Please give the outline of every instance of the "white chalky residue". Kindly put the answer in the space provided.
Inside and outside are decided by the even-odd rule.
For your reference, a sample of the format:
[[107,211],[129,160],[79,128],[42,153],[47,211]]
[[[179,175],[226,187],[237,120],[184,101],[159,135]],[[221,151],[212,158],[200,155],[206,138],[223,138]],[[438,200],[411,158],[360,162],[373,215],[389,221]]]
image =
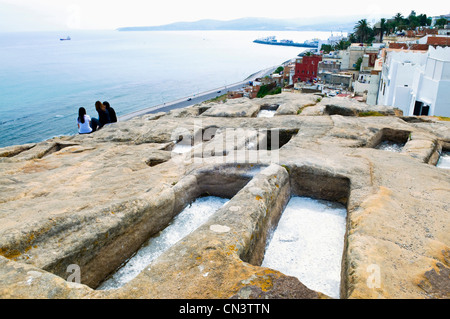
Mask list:
[[154,260],[158,257],[165,251],[200,226],[229,200],[228,199],[210,196],[199,198],[177,215],[169,225],[157,235],[153,237],[131,258],[112,276],[101,285],[98,289],[103,290],[114,289],[119,288],[134,278]]
[[258,114],[257,113],[257,117],[273,117],[276,111],[274,110],[260,110]]
[[339,298],[341,269],[341,264],[346,226],[346,208],[339,204],[326,201],[320,201],[305,197],[292,197],[283,213],[267,247],[262,266],[277,270],[287,275],[296,277],[310,289],[321,292],[333,298]]
[[394,152],[401,152],[404,145],[402,144],[392,142],[388,141],[383,141],[376,147],[377,149],[382,150]]
[[265,167],[261,166],[253,166],[255,167],[251,167],[247,172],[246,170],[246,175],[249,176],[253,177],[261,172]]
[[450,152],[442,152],[442,153],[436,166],[440,168],[446,169],[450,169]]
[[172,150],[172,152],[181,154],[189,152],[192,148],[193,147],[189,144],[177,143]]

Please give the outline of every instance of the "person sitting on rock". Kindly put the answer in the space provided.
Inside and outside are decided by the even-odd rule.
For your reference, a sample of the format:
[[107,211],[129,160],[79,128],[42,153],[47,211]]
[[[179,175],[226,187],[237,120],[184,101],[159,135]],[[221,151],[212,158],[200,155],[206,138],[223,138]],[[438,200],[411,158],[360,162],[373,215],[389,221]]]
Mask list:
[[104,104],[108,112],[110,117],[111,123],[113,123],[117,122],[117,118],[115,110],[111,107],[109,102],[105,101],[102,103]]
[[93,118],[91,122],[92,122],[92,131],[96,131],[100,129],[105,125],[111,123],[110,117],[108,111],[105,106],[100,101],[96,101],[95,105],[96,111],[97,111],[99,116],[97,120],[97,118]]
[[79,110],[79,115],[77,119],[78,130],[79,134],[88,134],[92,132],[91,124],[91,120],[90,116],[86,114],[86,111],[84,107],[80,107]]

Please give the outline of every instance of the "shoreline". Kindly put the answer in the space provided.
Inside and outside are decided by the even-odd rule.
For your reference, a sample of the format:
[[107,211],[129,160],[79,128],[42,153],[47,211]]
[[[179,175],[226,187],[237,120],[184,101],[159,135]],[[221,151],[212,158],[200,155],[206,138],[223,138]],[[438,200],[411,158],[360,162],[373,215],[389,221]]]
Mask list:
[[[152,106],[128,113],[118,117],[118,122],[124,122],[139,116],[151,113],[162,112],[167,112],[171,110],[195,105],[216,97],[218,91],[231,90],[229,91],[235,90],[245,85],[256,78],[265,76],[271,73],[280,65],[281,65],[287,62],[284,62],[278,65],[263,69],[252,74],[242,81],[234,83],[221,87],[202,92],[193,96],[189,96],[181,98],[168,102]],[[40,141],[0,146],[0,149],[8,147],[11,147],[28,144],[37,144],[54,138],[58,138],[66,136],[74,136],[79,134],[77,132],[72,134],[57,134],[50,137],[40,139]],[[191,98],[190,102],[187,98]]]
[[[256,72],[250,75],[242,81],[234,83],[199,93],[199,94],[183,97],[172,101],[156,105],[149,107],[120,116],[118,118],[119,121],[126,121],[134,118],[140,116],[151,113],[161,112],[164,110],[168,111],[179,108],[183,108],[191,106],[208,100],[214,98],[219,94],[222,95],[224,90],[231,91],[241,88],[249,82],[255,80],[256,78],[263,77],[271,73],[280,65],[276,65]],[[281,65],[286,62],[282,62]]]

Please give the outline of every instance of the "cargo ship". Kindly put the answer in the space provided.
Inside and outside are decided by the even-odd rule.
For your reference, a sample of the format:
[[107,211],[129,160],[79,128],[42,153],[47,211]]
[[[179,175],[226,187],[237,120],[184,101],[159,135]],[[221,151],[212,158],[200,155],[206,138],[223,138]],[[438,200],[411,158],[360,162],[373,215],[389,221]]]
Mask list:
[[255,43],[272,45],[291,46],[299,47],[314,48],[318,48],[319,44],[319,40],[318,39],[314,39],[310,41],[306,41],[302,43],[295,42],[291,40],[282,40],[278,41],[275,36],[271,36],[271,37],[262,38],[254,40],[253,42]]

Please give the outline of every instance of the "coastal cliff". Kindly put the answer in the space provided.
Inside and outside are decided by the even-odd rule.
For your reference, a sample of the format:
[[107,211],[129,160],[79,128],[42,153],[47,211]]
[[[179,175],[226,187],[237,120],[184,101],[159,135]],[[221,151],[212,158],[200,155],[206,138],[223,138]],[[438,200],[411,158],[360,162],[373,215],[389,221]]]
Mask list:
[[[167,113],[148,114],[123,122],[111,124],[92,134],[60,137],[39,143],[0,148],[0,298],[325,298],[329,297],[308,288],[296,278],[260,265],[269,233],[275,226],[290,196],[297,195],[340,202],[347,207],[347,224],[342,262],[341,298],[450,298],[450,233],[448,220],[450,183],[450,170],[436,167],[440,152],[450,149],[450,122],[428,117],[403,117],[400,111],[389,107],[371,106],[345,98],[320,98],[315,94],[284,93],[259,99],[240,98],[223,103],[201,104]],[[230,198],[229,202],[200,227],[174,245],[123,287],[112,290],[96,290],[99,284],[126,260],[149,238],[165,228],[179,212],[197,198],[205,194]],[[404,144],[400,152],[390,152],[377,148],[383,141]],[[73,264],[80,269],[80,284],[69,280]],[[261,109],[274,109],[274,117],[257,117]],[[176,152],[176,147],[187,141],[187,152]],[[277,146],[269,137],[275,130],[278,138]]]

